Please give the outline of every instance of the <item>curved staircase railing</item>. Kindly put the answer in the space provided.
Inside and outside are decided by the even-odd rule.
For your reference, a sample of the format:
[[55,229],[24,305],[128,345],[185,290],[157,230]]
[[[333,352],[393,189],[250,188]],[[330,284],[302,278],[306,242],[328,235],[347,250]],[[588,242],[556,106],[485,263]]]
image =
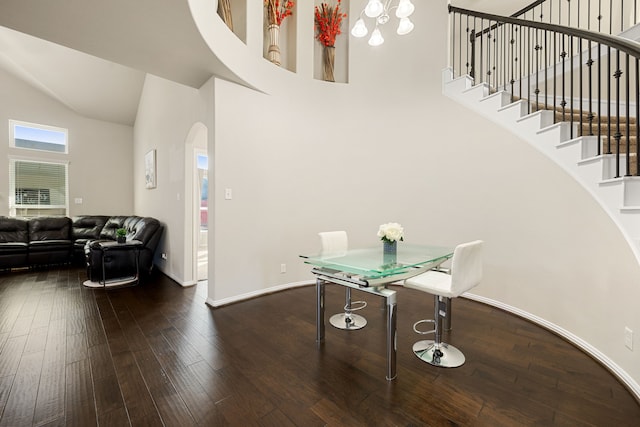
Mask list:
[[565,26],[579,28],[600,32],[619,35],[638,24],[640,11],[640,0],[537,0],[510,16],[513,17]]
[[507,91],[513,100],[527,100],[528,112],[551,110],[555,112],[555,121],[570,122],[571,138],[588,135],[598,137],[597,155],[608,154],[615,156],[615,178],[639,175],[640,167],[637,138],[640,133],[640,44],[615,36],[582,29],[512,17],[507,17],[464,9],[449,5],[451,36],[450,63],[454,76],[470,75],[474,85],[487,83],[492,91]]

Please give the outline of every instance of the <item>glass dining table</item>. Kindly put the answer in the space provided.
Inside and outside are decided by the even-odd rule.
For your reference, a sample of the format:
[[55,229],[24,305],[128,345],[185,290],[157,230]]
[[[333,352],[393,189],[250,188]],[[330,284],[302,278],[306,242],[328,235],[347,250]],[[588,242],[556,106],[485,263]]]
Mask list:
[[386,288],[388,284],[418,275],[441,264],[453,256],[453,248],[436,246],[398,243],[396,255],[391,259],[383,251],[383,245],[371,248],[353,249],[338,253],[306,255],[300,255],[306,264],[313,266],[312,271],[316,278],[316,342],[323,342],[325,337],[324,307],[325,303],[325,283],[333,283],[384,298],[387,312],[386,326],[387,380],[393,380],[397,377],[396,364],[397,304],[396,291]]

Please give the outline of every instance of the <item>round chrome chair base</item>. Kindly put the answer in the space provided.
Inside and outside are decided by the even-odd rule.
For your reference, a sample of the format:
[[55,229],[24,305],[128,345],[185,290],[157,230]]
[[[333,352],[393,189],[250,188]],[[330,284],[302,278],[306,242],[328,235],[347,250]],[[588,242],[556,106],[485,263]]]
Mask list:
[[355,314],[351,313],[351,321],[347,323],[347,319],[344,313],[339,313],[334,315],[330,317],[329,321],[331,325],[339,329],[348,330],[357,330],[362,328],[367,325],[367,320],[362,316]]
[[413,351],[416,356],[423,361],[428,363],[434,366],[451,368],[463,365],[465,361],[465,357],[463,353],[455,347],[445,343],[441,343],[439,348],[437,349],[433,340],[423,340],[416,342],[413,346]]

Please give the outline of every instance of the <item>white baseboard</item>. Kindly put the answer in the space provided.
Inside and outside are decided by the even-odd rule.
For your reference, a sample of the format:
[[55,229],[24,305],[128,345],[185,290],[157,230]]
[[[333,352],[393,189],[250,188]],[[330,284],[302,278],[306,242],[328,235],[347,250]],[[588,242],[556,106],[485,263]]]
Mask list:
[[528,320],[553,332],[575,345],[605,366],[611,372],[629,389],[636,399],[640,401],[640,385],[632,378],[619,366],[599,350],[577,336],[562,328],[544,319],[522,310],[492,299],[469,293],[464,293],[463,297],[495,307],[511,313]]
[[275,286],[231,297],[218,300],[214,300],[207,297],[206,304],[214,308],[220,307],[226,305],[261,296],[294,288],[311,285],[315,283],[315,280],[307,280],[309,281],[304,281],[285,284]]
[[197,284],[197,281],[182,281],[173,275],[165,271],[156,264],[153,266],[160,272],[165,275],[178,284],[183,287],[188,287],[193,286]]

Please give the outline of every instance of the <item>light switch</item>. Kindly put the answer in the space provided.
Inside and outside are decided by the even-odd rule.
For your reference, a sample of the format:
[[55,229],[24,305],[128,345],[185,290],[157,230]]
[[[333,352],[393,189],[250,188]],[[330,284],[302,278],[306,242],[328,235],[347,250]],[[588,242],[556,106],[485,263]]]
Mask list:
[[81,204],[83,203],[83,199],[81,198],[75,198],[74,200],[75,204]]
[[225,190],[225,200],[231,200],[232,198],[232,189],[228,188],[226,189]]

